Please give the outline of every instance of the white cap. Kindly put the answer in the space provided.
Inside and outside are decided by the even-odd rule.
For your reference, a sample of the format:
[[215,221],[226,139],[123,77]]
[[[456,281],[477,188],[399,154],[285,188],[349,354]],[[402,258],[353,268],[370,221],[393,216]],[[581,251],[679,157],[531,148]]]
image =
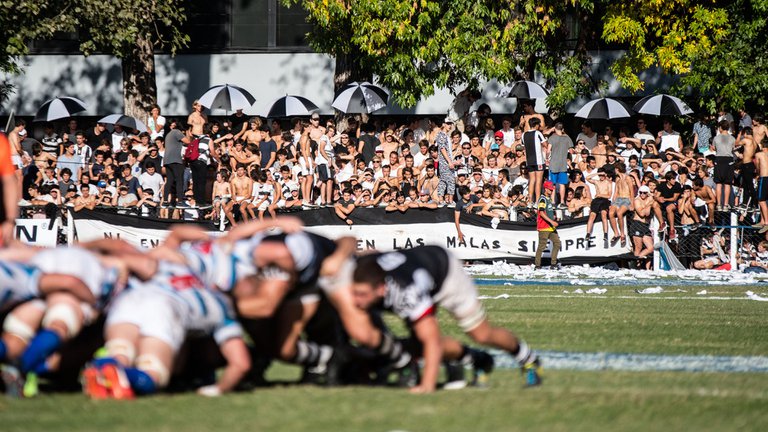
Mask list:
[[640,187],[639,190],[640,193],[644,192],[646,193],[650,193],[650,188],[646,185],[644,185]]
[[27,131],[25,130],[21,130],[19,133],[20,136],[24,136],[27,135]]
[[375,152],[384,152],[384,147],[380,145],[375,147]]
[[457,176],[464,175],[464,176],[468,176],[469,174],[469,172],[465,169],[462,168],[457,171]]
[[455,123],[455,118],[454,120],[451,116],[448,116],[444,119],[444,123]]

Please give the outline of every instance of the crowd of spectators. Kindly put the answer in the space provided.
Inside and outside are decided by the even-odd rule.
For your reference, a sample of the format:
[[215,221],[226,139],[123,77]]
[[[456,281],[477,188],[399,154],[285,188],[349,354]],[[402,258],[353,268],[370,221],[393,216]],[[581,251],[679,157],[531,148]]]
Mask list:
[[380,206],[384,211],[405,213],[411,209],[448,207],[501,220],[532,220],[544,180],[555,183],[553,198],[559,219],[589,215],[586,237],[590,238],[594,224],[601,223],[606,241],[625,243],[634,236],[636,256],[648,252],[644,225],[657,218],[662,232],[675,241],[679,225],[713,224],[715,211],[735,209],[761,208],[755,225],[768,231],[768,156],[764,151],[766,132],[763,115],[740,112],[737,120],[727,113],[698,117],[686,135],[676,131],[677,119],[664,119],[660,131],[652,131],[642,116],[620,127],[610,124],[598,132],[591,121],[580,122],[577,133],[560,122],[535,112],[533,102],[522,101],[520,114],[496,117],[485,103],[472,111],[465,102],[461,113],[452,108],[447,117],[413,118],[402,121],[376,116],[363,123],[356,117],[345,118],[338,124],[331,118],[313,114],[309,118],[269,119],[247,116],[240,111],[228,117],[209,120],[197,101],[187,119],[165,119],[157,106],[146,121],[150,131],[141,133],[98,123],[83,129],[74,118],[59,132],[49,123],[37,140],[29,136],[26,122],[18,120],[8,139],[23,151],[18,159],[22,204],[66,204],[78,211],[102,206],[149,216],[169,218],[197,217],[231,224],[250,219],[272,217],[279,211],[331,207],[346,224],[354,224],[355,208]]

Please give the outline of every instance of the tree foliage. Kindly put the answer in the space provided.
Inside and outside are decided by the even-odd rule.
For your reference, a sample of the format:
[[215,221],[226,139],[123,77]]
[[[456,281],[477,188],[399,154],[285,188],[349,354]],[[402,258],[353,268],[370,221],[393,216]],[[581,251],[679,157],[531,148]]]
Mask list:
[[717,107],[737,109],[750,105],[754,107],[764,106],[768,100],[768,0],[743,0],[727,1],[705,0],[633,0],[621,2],[611,2],[604,20],[603,38],[607,41],[627,45],[626,54],[610,68],[614,75],[625,88],[634,91],[642,89],[644,84],[637,75],[649,67],[658,66],[668,73],[679,75],[679,83],[670,90],[682,96],[690,94],[694,104],[711,112]]
[[514,0],[436,0],[390,0],[374,1],[336,0],[319,1],[303,0],[283,0],[286,4],[299,3],[308,11],[314,30],[308,37],[314,49],[336,55],[342,53],[355,55],[361,67],[377,76],[380,83],[391,90],[394,101],[403,106],[414,106],[422,97],[432,95],[436,88],[472,87],[485,80],[498,79],[503,82],[520,78],[533,79],[535,71],[541,74],[553,92],[548,102],[553,106],[561,106],[575,97],[578,93],[594,86],[588,76],[586,50],[577,43],[586,35],[578,35],[570,41],[566,21],[567,15],[590,14],[594,5],[592,1]]

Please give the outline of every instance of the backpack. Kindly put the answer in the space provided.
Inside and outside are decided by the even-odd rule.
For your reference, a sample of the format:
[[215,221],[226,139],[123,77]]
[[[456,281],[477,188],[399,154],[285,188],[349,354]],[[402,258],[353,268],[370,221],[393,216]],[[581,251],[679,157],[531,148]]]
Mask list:
[[200,155],[199,150],[200,138],[196,138],[190,142],[187,146],[184,152],[183,157],[183,161],[187,162],[197,161]]

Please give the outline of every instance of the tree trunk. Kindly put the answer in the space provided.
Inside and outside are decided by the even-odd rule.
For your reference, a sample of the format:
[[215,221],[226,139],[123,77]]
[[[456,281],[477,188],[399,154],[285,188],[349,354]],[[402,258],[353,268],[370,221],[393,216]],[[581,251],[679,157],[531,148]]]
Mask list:
[[154,48],[150,40],[142,36],[138,40],[132,53],[122,59],[123,90],[124,102],[124,114],[134,117],[146,123],[152,105],[156,103],[157,95],[154,55]]

